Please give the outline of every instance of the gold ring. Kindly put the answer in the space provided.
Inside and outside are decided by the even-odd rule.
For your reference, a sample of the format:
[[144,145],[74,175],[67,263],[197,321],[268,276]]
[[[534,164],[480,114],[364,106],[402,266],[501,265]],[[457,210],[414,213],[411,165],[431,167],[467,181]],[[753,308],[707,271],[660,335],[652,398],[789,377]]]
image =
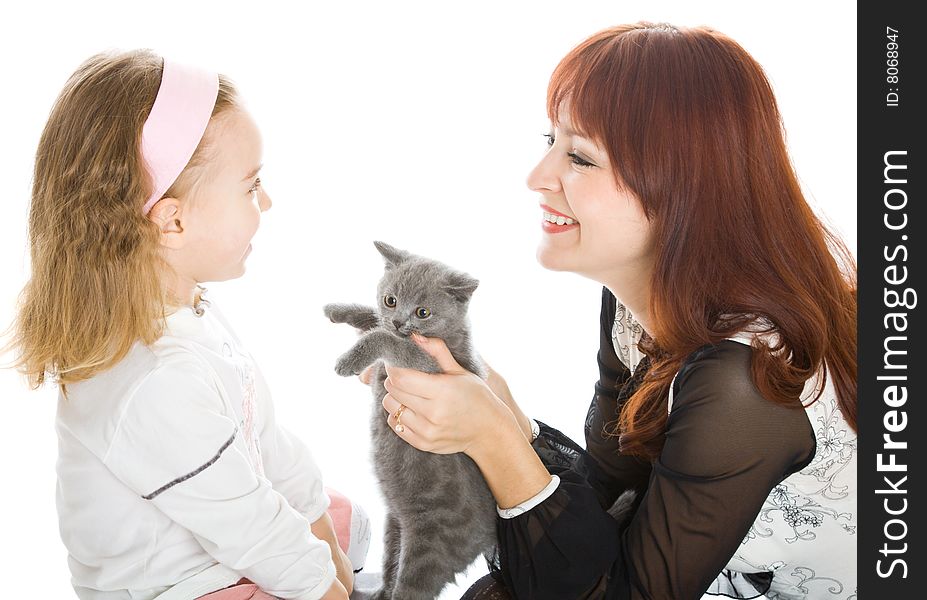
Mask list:
[[401,404],[394,416],[396,421],[395,430],[399,433],[405,432],[405,428],[400,421],[402,413],[405,410],[406,406]]

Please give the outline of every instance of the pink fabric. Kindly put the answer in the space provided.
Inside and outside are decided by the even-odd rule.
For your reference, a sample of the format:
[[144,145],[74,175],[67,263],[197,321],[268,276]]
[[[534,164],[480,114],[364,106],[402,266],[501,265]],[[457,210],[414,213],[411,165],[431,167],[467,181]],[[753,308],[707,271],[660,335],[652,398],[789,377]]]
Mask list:
[[352,503],[349,499],[339,492],[326,486],[325,490],[330,499],[330,504],[328,512],[332,519],[334,531],[339,545],[343,552],[347,552],[350,545],[351,535],[352,513]]
[[209,72],[164,59],[161,84],[155,101],[144,125],[141,142],[142,154],[153,183],[153,191],[143,207],[144,215],[159,200],[184,169],[194,153],[205,131],[212,114],[218,92],[218,74]]
[[278,600],[277,598],[266,593],[259,589],[257,585],[244,578],[235,585],[200,597],[196,600]]

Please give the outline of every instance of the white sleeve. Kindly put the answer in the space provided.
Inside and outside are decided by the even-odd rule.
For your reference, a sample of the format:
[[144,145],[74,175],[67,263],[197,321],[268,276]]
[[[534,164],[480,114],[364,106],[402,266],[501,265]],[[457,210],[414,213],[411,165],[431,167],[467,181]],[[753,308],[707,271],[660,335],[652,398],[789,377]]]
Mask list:
[[305,519],[265,479],[255,474],[234,417],[230,417],[209,367],[192,356],[161,363],[134,391],[120,420],[103,461],[116,477],[174,521],[189,530],[209,554],[223,564],[247,577],[269,594],[290,600],[318,600],[330,587],[336,575],[328,544],[313,537]]
[[513,507],[503,509],[497,506],[497,512],[499,516],[505,519],[510,519],[520,515],[530,510],[540,504],[554,493],[558,487],[560,480],[557,475],[552,475],[549,484],[534,496]]
[[329,507],[330,500],[325,492],[321,473],[308,447],[297,437],[276,422],[275,412],[273,402],[269,399],[262,408],[265,413],[264,427],[260,434],[262,457],[266,477],[270,480],[275,490],[284,496],[291,506],[300,513],[311,523],[320,518]]

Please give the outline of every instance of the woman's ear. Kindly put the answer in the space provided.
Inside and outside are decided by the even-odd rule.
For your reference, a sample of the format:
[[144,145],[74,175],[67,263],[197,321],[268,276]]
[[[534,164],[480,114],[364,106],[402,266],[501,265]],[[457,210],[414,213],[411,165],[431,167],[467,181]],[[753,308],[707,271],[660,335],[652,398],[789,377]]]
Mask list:
[[179,198],[165,197],[156,202],[148,214],[148,218],[157,225],[161,233],[160,245],[173,249],[182,248],[185,242],[183,223],[183,206]]

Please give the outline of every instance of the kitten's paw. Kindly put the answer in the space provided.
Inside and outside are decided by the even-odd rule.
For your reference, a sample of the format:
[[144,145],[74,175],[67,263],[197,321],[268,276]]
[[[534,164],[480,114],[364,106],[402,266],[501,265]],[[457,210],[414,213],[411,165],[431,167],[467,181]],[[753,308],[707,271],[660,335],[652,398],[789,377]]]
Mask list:
[[336,363],[335,372],[339,375],[345,377],[349,377],[360,374],[361,370],[356,367],[350,355],[341,356]]
[[323,308],[324,315],[334,323],[344,323],[347,316],[347,312],[344,304],[336,303],[325,304]]

